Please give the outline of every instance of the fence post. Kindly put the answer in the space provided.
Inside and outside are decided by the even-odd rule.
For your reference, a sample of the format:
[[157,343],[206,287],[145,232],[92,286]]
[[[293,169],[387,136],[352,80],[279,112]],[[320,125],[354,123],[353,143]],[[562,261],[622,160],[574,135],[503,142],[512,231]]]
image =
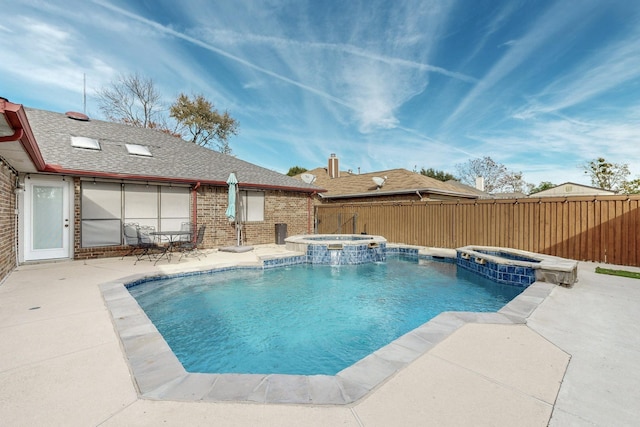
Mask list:
[[342,234],[342,222],[341,217],[342,219],[342,214],[340,213],[338,213],[337,216],[338,223],[337,234]]
[[356,234],[357,232],[357,213],[354,213],[352,219],[352,234]]

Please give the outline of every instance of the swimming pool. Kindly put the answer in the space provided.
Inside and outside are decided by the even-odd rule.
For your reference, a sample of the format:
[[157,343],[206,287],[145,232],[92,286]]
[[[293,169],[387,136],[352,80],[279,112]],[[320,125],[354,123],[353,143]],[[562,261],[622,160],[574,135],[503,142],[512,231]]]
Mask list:
[[445,311],[493,312],[499,309],[521,292],[523,288],[498,284],[458,268],[454,264],[435,262],[418,263],[417,258],[391,257],[387,262],[335,267],[306,264],[265,270],[236,270],[211,274],[150,281],[128,289],[156,326],[187,371],[210,373],[242,373],[310,375],[333,375],[413,329]]

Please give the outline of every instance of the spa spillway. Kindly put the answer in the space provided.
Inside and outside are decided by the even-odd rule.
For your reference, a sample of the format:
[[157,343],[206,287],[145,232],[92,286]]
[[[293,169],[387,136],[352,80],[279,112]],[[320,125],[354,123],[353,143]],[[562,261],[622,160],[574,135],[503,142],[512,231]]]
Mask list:
[[317,235],[298,235],[285,238],[286,249],[290,250],[305,253],[307,257],[307,262],[313,264],[346,265],[360,264],[370,262],[380,262],[386,260],[386,239],[380,236],[349,234],[321,234]]

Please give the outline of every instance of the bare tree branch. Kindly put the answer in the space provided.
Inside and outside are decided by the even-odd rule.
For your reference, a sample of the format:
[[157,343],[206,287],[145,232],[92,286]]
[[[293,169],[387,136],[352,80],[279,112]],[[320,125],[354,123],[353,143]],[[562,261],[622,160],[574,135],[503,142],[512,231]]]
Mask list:
[[108,120],[123,123],[134,126],[148,128],[165,128],[155,119],[161,108],[161,97],[152,79],[142,77],[137,74],[121,75],[108,86],[98,91],[99,103],[99,108]]

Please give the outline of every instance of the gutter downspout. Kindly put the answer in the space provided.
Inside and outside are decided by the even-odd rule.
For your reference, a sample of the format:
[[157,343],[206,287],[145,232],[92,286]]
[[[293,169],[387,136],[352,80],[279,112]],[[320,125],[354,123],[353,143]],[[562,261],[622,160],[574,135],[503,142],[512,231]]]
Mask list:
[[311,197],[318,193],[314,191],[314,192],[309,194],[308,197],[308,204],[307,208],[308,212],[307,211],[308,216],[307,233],[307,234],[311,234]]
[[197,235],[196,237],[197,221],[197,191],[200,186],[201,186],[201,182],[199,181],[193,186],[192,191],[192,222],[194,229],[192,233],[192,242],[195,242]]

